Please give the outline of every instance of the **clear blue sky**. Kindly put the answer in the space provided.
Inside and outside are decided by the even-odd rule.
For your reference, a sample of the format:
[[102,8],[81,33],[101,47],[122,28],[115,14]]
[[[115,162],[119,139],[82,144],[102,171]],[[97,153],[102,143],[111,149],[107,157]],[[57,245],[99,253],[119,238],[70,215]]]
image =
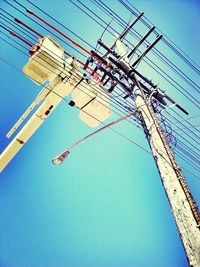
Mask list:
[[[56,167],[51,164],[51,159],[74,142],[93,131],[78,119],[78,111],[69,107],[64,101],[55,111],[10,163],[0,176],[0,267],[184,267],[188,266],[184,251],[158,174],[153,160],[150,155],[131,143],[109,130],[91,139],[77,147],[63,165]],[[152,1],[130,1],[138,9],[145,12],[145,16],[149,19],[163,32],[187,53],[192,58],[200,64],[199,51],[199,29],[200,21],[199,17],[200,7],[198,1]],[[0,153],[10,142],[4,137],[32,101],[41,89],[21,73],[17,71],[4,62],[0,61],[1,78],[0,83],[0,122],[1,126],[0,137]],[[103,29],[79,11],[71,2],[63,0],[53,1],[36,0],[35,3],[75,32],[94,45],[101,34]],[[0,39],[0,55],[21,70],[29,58]],[[143,132],[123,121],[116,129],[148,150],[148,145]],[[197,202],[200,206],[200,180],[184,171],[188,183]],[[39,27],[2,1],[0,1],[0,6],[14,16],[19,17],[44,35],[49,33]],[[131,16],[117,1],[111,0],[108,4],[128,22]],[[152,72],[143,68],[143,74],[164,86],[169,86]],[[165,88],[169,94],[179,100],[190,109],[189,105],[182,95],[177,93],[171,89]],[[192,106],[190,116],[199,114],[197,109]],[[35,10],[26,0],[19,1],[29,8]],[[91,2],[86,0],[87,6],[93,8]],[[104,39],[109,42],[109,35],[105,34]],[[75,52],[76,57],[81,58],[79,54]],[[196,76],[188,72],[197,81]],[[99,16],[105,16],[98,11]],[[75,36],[65,31],[71,37]],[[65,44],[58,40],[66,48]]]

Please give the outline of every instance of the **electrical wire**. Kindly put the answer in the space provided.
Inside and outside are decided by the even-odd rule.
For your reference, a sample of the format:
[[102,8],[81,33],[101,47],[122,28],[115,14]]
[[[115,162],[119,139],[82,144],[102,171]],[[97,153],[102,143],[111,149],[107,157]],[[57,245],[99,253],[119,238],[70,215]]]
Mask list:
[[[184,144],[187,148],[188,150],[192,151],[192,154],[193,152],[195,156],[200,159],[200,156],[198,154],[200,151],[197,147],[198,146],[196,146],[193,144],[187,139],[178,133],[176,131],[176,138],[178,143],[182,143],[182,145]],[[178,137],[179,135],[179,139]],[[170,120],[169,121],[170,123]]]
[[[184,126],[183,121],[185,121],[185,123],[188,124],[188,127],[191,127],[187,129],[191,130],[189,131],[193,133],[192,129],[195,130],[200,134],[200,130],[195,127],[195,126],[191,124],[189,120],[185,119],[185,120],[184,119],[181,115],[174,110],[173,109],[173,113],[174,113],[183,120],[181,121],[176,122],[180,124],[183,126]],[[198,138],[200,137],[198,136],[197,136]]]
[[[6,16],[4,14],[0,13],[0,18],[2,19],[11,26],[15,28],[30,39],[34,40],[35,42],[36,38],[36,36],[34,36],[35,38],[34,37],[33,39],[33,35],[29,35],[29,33],[27,33],[27,31],[22,30],[22,27],[18,27],[17,25],[10,21],[10,19]],[[6,25],[2,22],[1,20],[1,24],[4,25]]]
[[[27,54],[16,47],[12,45],[12,44],[5,40],[1,37],[0,38],[1,39],[18,50],[19,51],[23,53],[23,54],[27,56]],[[88,94],[87,93],[85,90],[81,90],[84,89],[88,89],[86,88],[82,85],[81,84],[79,85],[83,88],[82,89],[79,87],[78,89],[84,93],[84,94]],[[116,108],[116,104],[115,107],[112,103],[112,107],[113,107],[118,110],[124,114],[126,114],[125,112],[119,109],[119,104]],[[138,128],[141,128],[138,125],[134,124],[131,120],[127,119],[127,121],[133,125]],[[120,114],[115,111],[114,112],[115,114],[120,116]],[[99,97],[104,101],[106,101],[102,98],[101,97],[101,96]],[[43,67],[47,68],[47,67],[43,65]],[[49,69],[47,70],[51,71],[53,70]],[[42,65],[39,61],[38,63]],[[100,103],[104,105],[106,104]],[[115,104],[114,101],[113,103]],[[54,74],[56,74],[55,72]],[[95,87],[94,89],[96,89]],[[103,93],[102,91],[101,93]],[[98,92],[98,89],[97,90]],[[88,95],[89,97],[89,94]]]
[[[111,99],[114,99],[116,97],[111,97]],[[115,100],[115,102],[116,102],[116,101]],[[127,102],[127,101],[126,100],[126,102]],[[121,105],[121,107],[122,107],[122,106]]]
[[[181,139],[176,136],[175,141],[176,139],[176,143],[174,144],[174,140],[169,140],[169,143],[174,145],[175,145],[174,151],[184,152],[184,156],[187,157],[188,160],[187,161],[191,163],[191,165],[197,164],[196,166],[197,168],[200,164],[200,156],[197,155],[197,153],[192,153],[195,152],[183,142],[182,143]],[[160,126],[163,121],[164,126],[165,126],[167,122],[162,113],[158,113],[161,115],[162,120],[159,120]],[[169,123],[171,133],[169,134],[172,135],[172,131],[171,127]],[[167,131],[167,129],[164,130]],[[179,136],[181,137],[180,134]],[[173,136],[174,138],[174,135]]]
[[[32,21],[38,25],[39,26],[43,28],[44,30],[49,32],[58,39],[65,43],[68,46],[78,53],[81,54],[84,58],[88,57],[80,51],[74,47],[58,36],[51,31],[47,29],[47,28],[43,26],[39,23],[33,19],[31,18],[23,12],[10,3],[6,0],[3,0],[3,1],[16,10]],[[3,10],[2,7],[1,10]]]
[[[161,68],[151,60],[150,59],[150,58],[146,56],[146,59],[148,60],[143,59],[143,62],[147,63],[147,64],[159,73],[163,78],[177,89],[182,94],[189,100],[197,107],[200,108],[200,102],[189,93],[187,89],[184,88],[172,78]],[[81,8],[72,1],[70,0],[70,2],[74,3],[74,5],[78,7],[80,9],[86,14],[99,24],[100,26],[104,27],[103,25],[98,23],[95,19]],[[160,72],[157,71],[152,65],[156,66],[157,69],[159,69]],[[110,10],[109,14],[113,16],[113,12],[112,10],[112,14]],[[90,1],[98,3],[96,0],[91,0]],[[182,90],[178,89],[177,85],[178,86],[182,89]],[[103,8],[104,12],[105,6],[105,5],[104,4]],[[109,30],[108,32],[112,35],[113,35]],[[161,71],[164,74],[164,75],[161,75]],[[118,32],[113,29],[112,30],[116,32]],[[150,64],[146,62],[148,62],[149,60]],[[103,21],[102,18],[101,21]],[[122,27],[124,25],[123,23]],[[164,77],[165,74],[166,77]],[[175,85],[173,84],[174,82],[175,84]],[[184,92],[182,92],[183,89]],[[195,103],[196,101],[197,103],[197,104]],[[99,5],[99,0],[98,2]],[[171,80],[172,82],[169,81]]]
[[[28,2],[32,5],[39,10],[48,17],[50,18],[65,29],[71,33],[86,44],[91,48],[94,49],[94,46],[93,46],[84,39],[75,33],[67,27],[62,23],[60,22],[51,15],[43,10],[39,7],[35,5],[32,1],[28,0],[26,1]],[[15,0],[14,0],[17,4],[19,2]]]
[[[116,129],[110,128],[110,129],[119,135],[123,138],[135,145],[150,155],[151,155],[151,153],[143,147],[134,141],[118,131]],[[4,62],[9,65],[9,66],[22,73],[22,71],[18,68],[6,60],[0,57],[0,60]],[[197,175],[186,168],[182,166],[180,167],[182,168],[191,174],[195,177],[199,179],[200,179],[199,175],[198,177]],[[60,97],[66,102],[68,103],[71,100],[67,100],[66,98],[64,98],[55,92],[53,90],[52,93],[53,93]],[[86,114],[91,116],[90,114],[86,112]],[[96,118],[92,116],[92,117],[96,119]],[[84,110],[83,112],[85,112]],[[103,122],[102,124],[104,124]]]
[[[200,71],[200,66],[192,59],[179,47],[167,36],[162,31],[157,28],[157,30],[154,30],[155,34],[161,34],[165,37],[161,40],[168,46],[183,60],[195,70],[195,68],[198,74]],[[141,22],[148,27],[151,28],[152,25],[153,27],[153,23],[146,17],[144,15],[142,19],[141,17]],[[133,13],[137,16],[138,12],[139,13],[141,12],[134,6],[133,5],[130,1],[126,0],[125,0],[135,11],[136,9],[136,13],[132,10]],[[117,0],[120,2],[124,2],[125,1],[121,1]],[[196,67],[194,66],[195,64],[196,66]]]
[[[90,1],[95,3],[99,6],[102,1],[90,0]],[[100,5],[102,6],[100,6],[103,11],[106,12],[105,10],[106,6],[105,2],[103,6],[103,4]],[[108,11],[107,11],[110,16],[111,16],[111,13],[113,17],[114,15],[112,14],[117,14],[113,12],[115,11],[110,11],[112,10]],[[147,60],[151,62],[151,64],[156,65],[154,66],[158,65],[156,64],[150,60],[150,58],[146,56]],[[191,96],[192,98],[191,94],[188,93],[188,90],[184,89],[185,93]],[[125,21],[123,20],[123,24],[120,23],[121,26],[123,27],[125,25]],[[118,16],[118,20],[116,21],[118,21],[122,20],[122,18]],[[176,72],[177,71],[175,66],[173,69]],[[160,68],[158,69],[162,72],[164,71]],[[147,63],[146,60],[142,60],[146,63]],[[165,59],[167,59],[166,56]],[[133,30],[136,32],[134,29]],[[157,48],[152,48],[155,49]]]
[[[158,27],[156,31],[155,29],[154,32],[156,35],[161,34],[165,37],[161,39],[168,47],[172,49],[172,51],[176,54],[187,64],[197,73],[200,74],[200,66],[195,62],[187,55],[173,42],[162,32],[159,29],[159,33],[157,30],[158,30]],[[127,10],[136,16],[138,16],[139,10],[138,10],[127,0],[126,0],[133,9],[127,6],[123,0],[118,0],[118,2],[122,4]],[[141,22],[149,28],[151,28],[153,25],[148,19],[147,17],[143,16],[143,18],[141,18]],[[182,52],[180,52],[174,47],[176,47]],[[134,12],[133,10],[134,9],[138,12]],[[195,63],[196,67],[194,65]],[[149,23],[146,22],[148,21]]]
[[[199,108],[199,105],[195,104],[194,102],[195,101],[200,102],[198,101],[194,98],[193,98],[191,94],[187,92],[189,91],[185,90],[184,91],[192,97],[194,101],[193,101],[191,99],[187,97],[187,98]],[[186,95],[181,92],[185,97]],[[3,0],[5,1],[7,0]],[[200,104],[199,102],[198,104]],[[175,81],[174,80],[174,82],[175,82]],[[180,91],[180,90],[179,89],[179,91]]]
[[[193,133],[196,137],[197,138],[192,137],[192,135],[188,133],[187,134],[183,128],[182,130],[179,126],[175,126],[178,127],[176,128],[180,130],[191,138],[195,143],[200,145],[199,138],[199,136],[195,134],[192,130],[187,127],[187,128],[189,131],[189,132]],[[166,112],[167,114],[177,122],[179,122],[180,123],[178,119],[173,116],[167,111]],[[185,124],[181,123],[182,126],[185,126],[183,125]]]
[[[138,147],[150,155],[152,154],[146,149],[131,139],[126,136],[115,129],[114,130],[111,126],[110,128],[111,130],[118,134],[125,139]],[[13,68],[21,73],[23,73],[22,71],[11,63],[4,59],[0,57],[0,60],[4,62],[9,65],[9,66]],[[70,103],[68,102],[71,101],[63,97],[57,93],[53,91],[51,92],[62,98],[62,101],[63,99],[66,103]],[[87,112],[83,110],[82,110],[83,112],[97,120],[99,120]],[[101,123],[104,124],[105,126],[105,123]]]

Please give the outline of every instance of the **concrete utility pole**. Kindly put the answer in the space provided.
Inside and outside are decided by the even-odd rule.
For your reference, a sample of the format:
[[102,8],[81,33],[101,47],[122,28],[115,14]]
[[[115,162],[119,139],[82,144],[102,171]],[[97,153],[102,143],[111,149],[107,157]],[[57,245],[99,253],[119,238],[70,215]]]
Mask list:
[[170,147],[161,128],[158,123],[157,119],[150,102],[153,94],[146,100],[142,89],[139,84],[134,91],[136,107],[140,115],[144,130],[147,138],[163,184],[165,191],[170,203],[172,212],[183,244],[185,249],[190,266],[196,267],[200,267],[200,214],[189,190],[180,168],[177,163]]
[[[195,267],[200,267],[200,213],[185,180],[164,133],[157,120],[151,100],[154,96],[159,101],[157,97],[158,89],[156,88],[152,91],[145,93],[140,82],[139,82],[134,74],[135,70],[134,68],[135,64],[130,65],[129,60],[129,54],[127,58],[120,39],[118,38],[116,42],[117,47],[121,56],[121,60],[115,60],[110,57],[111,62],[115,64],[119,69],[123,71],[127,78],[135,84],[135,88],[133,94],[135,101],[135,105],[146,136],[148,141],[161,178],[163,186],[171,206],[171,209],[186,253],[190,266]],[[150,50],[151,46],[149,46],[145,52],[139,57],[141,58]],[[176,103],[177,107],[181,110],[186,113],[186,111]],[[160,37],[151,45],[153,46]]]

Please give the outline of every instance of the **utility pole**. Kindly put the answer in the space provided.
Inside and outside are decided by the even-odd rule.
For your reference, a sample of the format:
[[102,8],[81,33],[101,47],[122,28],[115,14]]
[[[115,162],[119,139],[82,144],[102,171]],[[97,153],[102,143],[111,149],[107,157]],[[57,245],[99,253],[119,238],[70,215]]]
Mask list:
[[143,91],[138,85],[134,91],[136,107],[139,113],[143,128],[148,141],[156,164],[161,178],[162,183],[169,201],[174,218],[183,244],[185,249],[190,266],[196,267],[200,267],[200,214],[187,185],[179,166],[176,161],[172,151],[156,118],[156,115],[151,105],[151,95],[146,101]]
[[[189,264],[193,267],[200,267],[200,214],[197,206],[188,187],[181,170],[175,158],[174,154],[162,129],[157,119],[155,109],[152,103],[152,98],[165,105],[166,103],[163,98],[163,96],[183,112],[188,115],[188,112],[172,99],[164,93],[162,97],[162,92],[146,78],[137,71],[136,70],[136,66],[142,59],[162,37],[161,34],[143,53],[131,66],[129,59],[132,54],[132,50],[127,56],[121,42],[122,38],[118,36],[115,42],[119,52],[119,55],[104,44],[101,46],[109,52],[112,55],[108,58],[113,70],[116,68],[123,73],[128,81],[128,85],[132,83],[132,87],[127,87],[123,84],[126,91],[130,92],[126,97],[130,97],[132,94],[135,103],[135,107],[138,113],[138,116],[151,149],[152,154],[162,181],[163,186],[170,204],[171,208],[179,233],[182,242],[184,247]],[[153,90],[146,87],[136,78],[136,74],[153,88]],[[139,41],[139,43],[134,47],[139,47],[151,30]],[[112,79],[116,79],[114,75],[113,75]],[[131,91],[130,89],[134,87]]]

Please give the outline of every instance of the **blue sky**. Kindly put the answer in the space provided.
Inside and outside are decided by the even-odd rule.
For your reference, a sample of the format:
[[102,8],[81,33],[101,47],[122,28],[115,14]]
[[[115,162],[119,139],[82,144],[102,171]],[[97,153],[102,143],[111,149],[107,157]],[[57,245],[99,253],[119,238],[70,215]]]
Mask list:
[[[93,130],[78,119],[78,110],[71,108],[63,101],[49,118],[3,171],[0,176],[0,267],[145,267],[184,267],[188,266],[186,258],[170,209],[169,205],[153,160],[150,155],[117,134],[109,130],[88,140],[75,149],[66,161],[59,167],[53,166],[50,159]],[[198,1],[137,1],[130,1],[139,11],[144,11],[146,17],[189,55],[195,61],[200,65],[199,50],[199,44],[200,38],[198,26],[200,21],[199,16],[200,7]],[[8,145],[9,141],[5,136],[10,129],[36,96],[41,89],[24,75],[1,60],[0,65],[1,72],[0,89],[0,120],[1,124],[0,139],[0,153]],[[94,45],[101,34],[103,29],[80,11],[69,1],[47,1],[42,0],[34,2],[69,28]],[[154,72],[145,65],[141,65],[141,72],[157,83],[184,106],[189,109],[191,117],[199,114],[198,109],[191,105],[182,95],[172,88]],[[0,45],[0,56],[15,66],[20,69],[27,63],[28,57],[1,40]],[[126,122],[122,122],[114,128],[148,150],[148,144],[142,131]],[[44,35],[49,33],[32,22],[2,1],[0,7],[14,16],[22,19],[30,26],[38,30]],[[194,176],[184,171],[186,179],[197,202],[200,206],[199,192],[200,188],[200,181]],[[108,5],[128,22],[131,16],[117,1],[111,0]],[[181,67],[198,83],[197,76],[177,59],[176,63]],[[173,60],[173,54],[159,43],[158,48]],[[105,41],[111,44],[112,40],[106,32],[103,37]],[[26,0],[19,1],[30,9],[34,9]],[[99,15],[109,22],[109,18],[96,9]],[[83,44],[81,41],[65,30],[66,34]],[[71,52],[64,42],[58,40],[66,50]],[[83,2],[89,7],[95,8],[88,0]],[[82,56],[75,52],[75,56],[83,60]],[[194,124],[198,124],[198,119],[190,121]],[[152,54],[152,59],[161,64]],[[172,75],[165,65],[160,65],[168,71]],[[182,166],[189,167],[181,161]],[[64,30],[57,24],[58,29]],[[117,26],[113,21],[113,27]],[[5,38],[13,44],[13,41]],[[123,29],[118,27],[119,31]],[[112,119],[117,117],[113,115]]]

